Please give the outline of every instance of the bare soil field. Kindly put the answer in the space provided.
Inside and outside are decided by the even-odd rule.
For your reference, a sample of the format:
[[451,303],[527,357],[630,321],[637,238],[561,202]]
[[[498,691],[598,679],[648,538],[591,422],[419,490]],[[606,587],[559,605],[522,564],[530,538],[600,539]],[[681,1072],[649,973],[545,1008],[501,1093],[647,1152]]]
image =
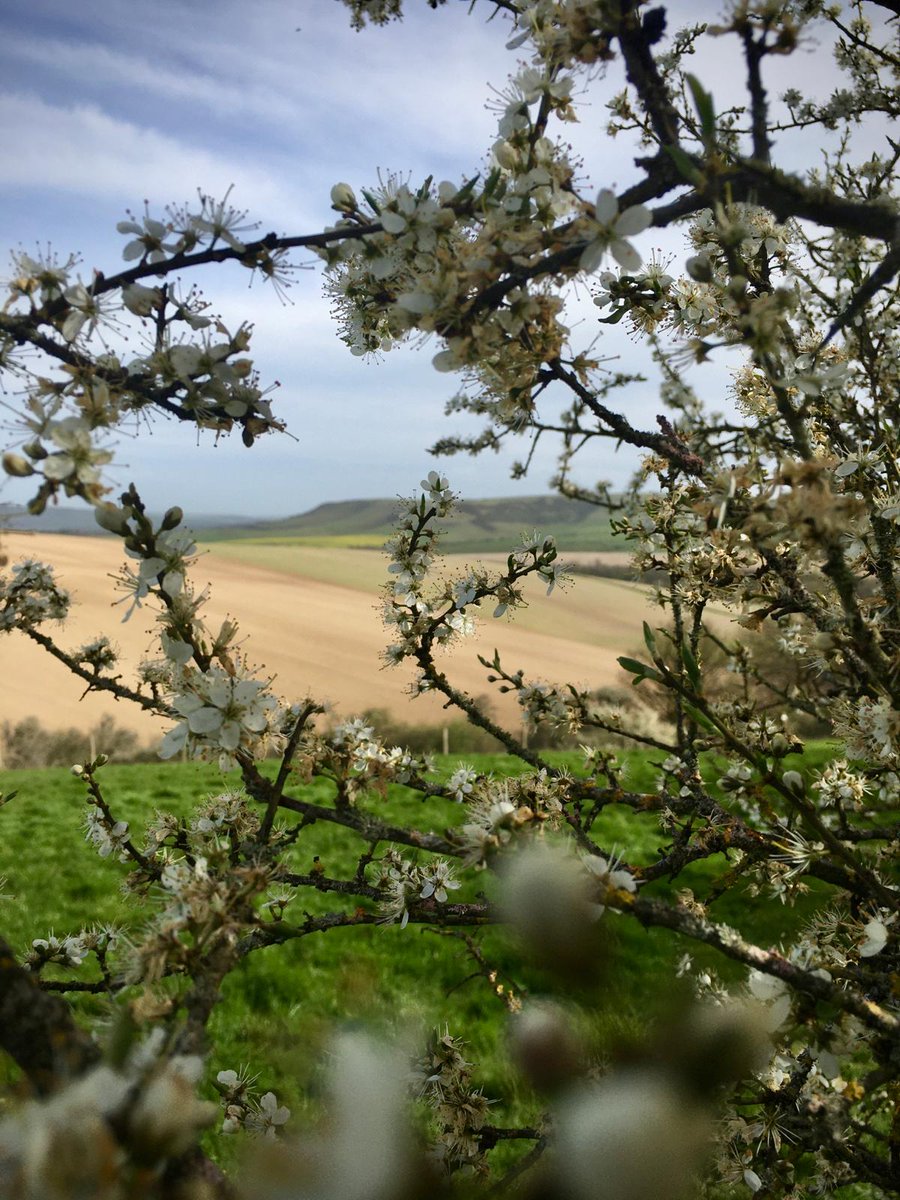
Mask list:
[[[277,547],[219,543],[198,559],[193,576],[195,587],[210,585],[206,621],[213,630],[226,615],[238,619],[247,658],[259,675],[274,677],[273,691],[291,701],[310,695],[329,701],[337,714],[348,715],[379,706],[407,722],[440,724],[445,718],[438,698],[426,696],[413,702],[406,693],[412,671],[383,667],[379,655],[389,638],[380,618],[378,587],[386,578],[386,559],[377,551],[311,547]],[[456,685],[477,696],[493,692],[476,653],[491,655],[496,647],[507,670],[525,669],[528,679],[572,682],[592,687],[627,684],[615,658],[641,645],[641,621],[662,624],[662,612],[650,604],[647,591],[634,583],[580,576],[571,587],[546,597],[542,588],[532,589],[528,607],[513,620],[482,618],[477,636],[460,645],[445,659],[447,674]],[[135,664],[152,654],[153,606],[146,603],[123,624],[125,604],[115,607],[111,578],[125,561],[118,540],[63,535],[12,533],[4,535],[3,545],[11,564],[25,557],[51,563],[75,599],[68,622],[56,632],[61,645],[70,650],[103,633],[119,647],[122,679],[131,683]],[[48,727],[73,726],[87,729],[107,713],[149,738],[162,732],[158,721],[104,694],[90,693],[41,648],[17,631],[0,639],[0,722],[35,715]],[[509,719],[516,717],[515,701],[493,690],[494,712]],[[471,559],[451,556],[446,569],[451,572]],[[485,562],[503,556],[484,555]]]

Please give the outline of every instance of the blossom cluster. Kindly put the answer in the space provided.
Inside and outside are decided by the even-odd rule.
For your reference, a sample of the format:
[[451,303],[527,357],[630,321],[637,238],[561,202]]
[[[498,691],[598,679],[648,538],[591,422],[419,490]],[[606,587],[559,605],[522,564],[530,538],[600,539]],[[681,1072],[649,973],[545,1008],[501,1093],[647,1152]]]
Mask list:
[[0,578],[0,631],[5,632],[15,629],[33,629],[47,621],[63,621],[68,614],[70,603],[69,593],[60,587],[56,582],[52,568],[35,560],[28,559],[13,566],[10,576]]
[[[525,534],[508,557],[506,571],[494,574],[479,565],[468,567],[462,574],[433,585],[430,577],[438,556],[439,529],[434,522],[453,513],[454,498],[446,478],[433,471],[422,483],[423,495],[404,501],[395,535],[384,546],[391,560],[388,570],[391,577],[383,610],[384,622],[400,637],[386,648],[385,659],[391,666],[411,657],[420,662],[423,648],[429,656],[433,647],[448,647],[460,638],[471,636],[476,629],[473,611],[490,600],[494,619],[525,604],[522,580],[532,574],[546,583],[548,596],[558,584],[568,582],[567,567],[559,561],[554,539],[535,532]],[[427,679],[420,679],[420,689],[430,685]]]
[[406,927],[410,916],[410,907],[421,901],[435,901],[438,905],[448,902],[448,893],[459,888],[462,884],[453,877],[453,865],[441,858],[433,858],[422,864],[407,860],[399,851],[391,849],[382,859],[378,860],[375,884],[380,894],[379,903],[380,920],[386,924],[399,923],[401,929]]
[[272,1090],[259,1095],[253,1087],[255,1080],[243,1073],[229,1069],[219,1071],[216,1077],[216,1083],[224,1110],[222,1132],[231,1134],[242,1128],[258,1136],[274,1139],[280,1129],[290,1118],[290,1109],[278,1103],[276,1095]]
[[195,1087],[203,1068],[199,1056],[163,1055],[155,1043],[138,1047],[119,1069],[107,1064],[98,1065],[47,1099],[33,1100],[0,1122],[0,1173],[11,1194],[24,1196],[92,1194],[98,1196],[125,1196],[135,1159],[151,1171],[162,1169],[167,1160],[185,1151],[214,1119],[216,1105],[198,1098]]

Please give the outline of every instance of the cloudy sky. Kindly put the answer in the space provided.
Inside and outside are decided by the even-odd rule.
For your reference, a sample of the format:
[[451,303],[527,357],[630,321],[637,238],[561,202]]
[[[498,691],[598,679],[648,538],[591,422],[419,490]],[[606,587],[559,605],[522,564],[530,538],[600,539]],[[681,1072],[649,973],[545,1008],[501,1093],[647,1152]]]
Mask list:
[[[342,179],[358,189],[376,181],[378,169],[458,181],[481,169],[494,136],[495,116],[485,105],[515,67],[516,55],[504,49],[509,27],[483,4],[469,17],[467,0],[452,0],[437,12],[413,0],[405,23],[354,33],[344,6],[331,0],[156,0],[153,5],[114,0],[74,6],[70,0],[33,0],[0,7],[0,250],[50,245],[63,256],[77,250],[86,280],[94,268],[115,272],[125,239],[114,229],[128,209],[158,213],[167,203],[191,200],[199,188],[219,198],[226,193],[265,230],[307,234],[334,220],[328,200],[331,185]],[[264,382],[280,381],[276,407],[294,436],[262,438],[249,453],[235,437],[217,443],[161,421],[120,443],[112,479],[119,486],[133,478],[153,508],[179,502],[191,511],[281,515],[308,510],[323,501],[408,493],[435,463],[425,450],[436,438],[467,426],[441,414],[454,382],[430,366],[436,346],[395,350],[378,362],[355,360],[337,339],[318,270],[301,271],[288,305],[237,266],[207,272],[203,290],[227,323],[254,322],[254,356]],[[514,484],[508,467],[526,448],[495,457],[444,461],[455,489],[472,496],[541,493],[553,469],[552,447],[540,450],[528,480]],[[564,129],[584,157],[585,187],[624,187],[635,178],[626,141],[603,139],[603,96],[599,91],[578,126]],[[739,69],[720,42],[695,69],[721,91]],[[831,71],[828,56],[812,44],[790,66],[821,91]],[[585,465],[585,478],[625,482],[634,458],[616,459],[611,449]],[[604,352],[619,355],[623,370],[641,366],[640,352],[619,326],[605,334]],[[650,425],[657,408],[652,385],[632,389],[626,401],[632,421]],[[572,318],[589,338],[597,313],[585,292],[573,300]],[[677,242],[651,231],[639,248],[681,256]],[[0,491],[0,502],[28,499],[27,481],[8,481]],[[724,400],[728,374],[722,369],[703,382]]]

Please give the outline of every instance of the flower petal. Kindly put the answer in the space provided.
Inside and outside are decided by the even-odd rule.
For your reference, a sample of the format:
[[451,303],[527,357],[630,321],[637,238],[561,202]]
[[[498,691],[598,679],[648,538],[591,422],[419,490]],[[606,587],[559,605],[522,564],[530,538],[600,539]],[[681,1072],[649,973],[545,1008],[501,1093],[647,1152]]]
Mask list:
[[598,238],[587,244],[579,260],[579,269],[589,273],[597,269],[603,260],[607,249],[606,239]]
[[212,733],[218,731],[222,726],[224,719],[224,714],[220,709],[212,707],[203,707],[189,715],[188,724],[191,731],[196,734]]
[[620,238],[616,238],[611,242],[610,249],[613,256],[622,268],[630,273],[636,271],[640,268],[642,260],[641,256],[630,243]]
[[652,224],[652,216],[649,210],[642,205],[628,207],[616,220],[614,228],[617,235],[625,237],[633,236],[646,230]]
[[618,215],[618,201],[614,192],[608,189],[603,189],[598,194],[595,205],[595,211],[596,219],[600,224],[611,225]]

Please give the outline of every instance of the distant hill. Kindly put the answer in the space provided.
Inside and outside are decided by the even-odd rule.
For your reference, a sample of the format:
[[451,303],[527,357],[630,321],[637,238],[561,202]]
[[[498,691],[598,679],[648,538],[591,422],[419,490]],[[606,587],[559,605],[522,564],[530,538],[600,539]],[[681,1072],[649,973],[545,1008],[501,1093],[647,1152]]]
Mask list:
[[[80,507],[63,505],[50,506],[41,516],[33,516],[22,506],[0,502],[0,528],[26,532],[60,533],[87,536],[111,536],[99,527],[94,519],[92,511],[85,506]],[[230,526],[239,527],[250,523],[248,519],[230,515],[189,513],[186,523],[195,531],[204,530],[211,526],[219,527],[226,523]],[[151,516],[157,520],[161,519],[163,512],[151,512]]]
[[[612,537],[607,512],[592,505],[554,495],[463,500],[453,518],[443,523],[446,531],[442,543],[444,551],[466,553],[512,549],[523,533],[535,530],[554,535],[562,549],[596,551],[624,548],[622,541]],[[235,527],[225,525],[204,531],[203,540],[208,541],[248,539],[258,542],[297,542],[311,544],[368,548],[380,545],[391,534],[398,509],[397,500],[373,499],[325,503],[306,513],[278,520],[262,521]]]
[[[600,551],[625,548],[621,540],[612,537],[606,512],[594,506],[553,495],[464,500],[451,520],[444,522],[446,533],[442,543],[444,551],[466,553],[511,550],[526,531],[553,534],[563,551]],[[289,543],[356,548],[379,547],[391,535],[399,504],[394,499],[368,499],[325,503],[308,512],[289,517],[254,520],[233,516],[187,513],[185,524],[199,534],[204,542],[249,540],[260,543]],[[57,505],[36,518],[17,505],[0,504],[0,526],[12,530],[104,536],[87,508]]]

